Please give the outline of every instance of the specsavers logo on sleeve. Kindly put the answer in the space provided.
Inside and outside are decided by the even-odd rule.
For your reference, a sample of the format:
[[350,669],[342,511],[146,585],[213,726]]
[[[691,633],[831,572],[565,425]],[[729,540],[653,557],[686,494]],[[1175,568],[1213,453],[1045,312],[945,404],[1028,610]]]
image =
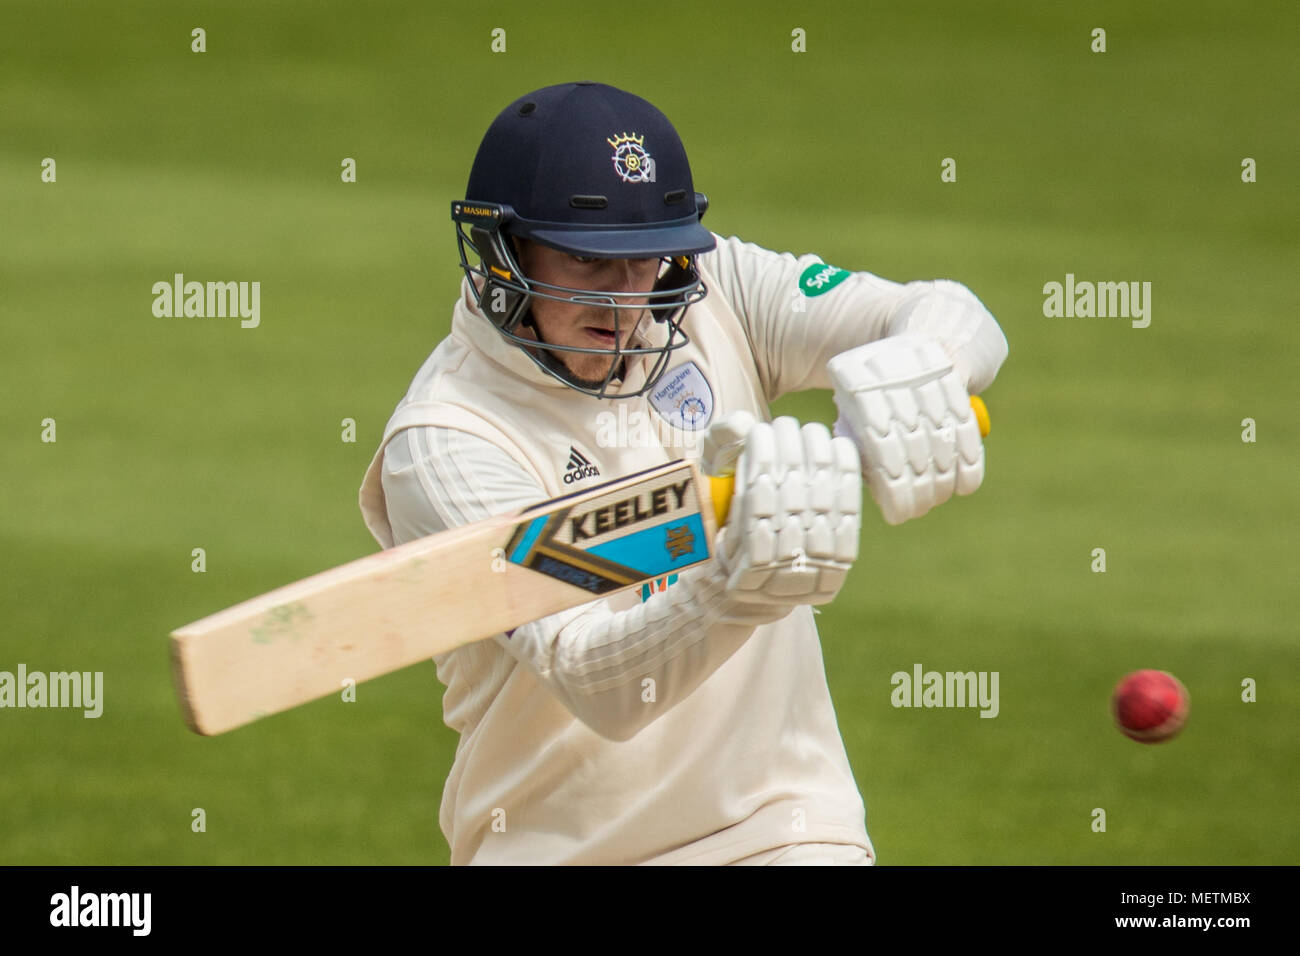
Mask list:
[[802,272],[799,279],[799,287],[806,297],[815,297],[830,291],[846,279],[852,273],[841,268],[821,263],[813,263]]

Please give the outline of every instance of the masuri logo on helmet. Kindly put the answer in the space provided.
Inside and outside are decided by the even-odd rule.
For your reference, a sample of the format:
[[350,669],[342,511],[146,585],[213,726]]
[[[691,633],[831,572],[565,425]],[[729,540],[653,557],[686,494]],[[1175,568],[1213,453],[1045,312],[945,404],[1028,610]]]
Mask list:
[[[696,255],[713,249],[717,240],[699,223],[708,205],[705,195],[695,192],[685,148],[667,116],[644,99],[602,83],[570,83],[539,89],[516,100],[498,115],[483,138],[470,173],[465,199],[451,203],[461,263],[482,311],[506,339],[523,350],[546,374],[597,398],[628,398],[650,391],[666,369],[672,352],[690,342],[681,325],[685,310],[708,294],[696,267]],[[662,259],[658,278],[649,297],[633,292],[603,292],[552,285],[529,278],[520,267],[515,238],[522,238],[577,256],[607,259]],[[518,333],[531,326],[530,309],[534,297],[614,311],[616,324],[641,321],[646,312],[667,331],[661,343],[624,347],[601,349],[545,343]],[[603,383],[576,380],[557,352],[608,353],[612,359]],[[646,362],[645,377],[636,389],[621,386],[629,362]],[[644,144],[654,143],[653,157]]]

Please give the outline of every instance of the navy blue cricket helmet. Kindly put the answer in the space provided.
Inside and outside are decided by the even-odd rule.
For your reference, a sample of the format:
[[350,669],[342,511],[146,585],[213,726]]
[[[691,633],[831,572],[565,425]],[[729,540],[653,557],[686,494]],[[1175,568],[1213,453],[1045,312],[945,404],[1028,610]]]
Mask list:
[[[451,203],[461,262],[482,311],[506,339],[521,347],[544,371],[570,386],[599,398],[624,398],[646,393],[665,371],[672,352],[690,341],[680,325],[686,308],[708,294],[696,267],[696,255],[714,249],[716,239],[699,223],[707,207],[707,197],[695,191],[688,159],[678,134],[666,116],[646,100],[605,84],[585,82],[550,86],[519,97],[497,116],[482,140],[469,177],[465,198]],[[521,237],[582,258],[661,259],[658,277],[651,295],[578,289],[539,282],[522,273],[514,240]],[[616,324],[658,322],[667,332],[640,346],[606,349],[565,346],[544,342],[529,313],[534,298],[551,299],[613,311]],[[577,379],[562,361],[561,352],[609,353],[610,371],[600,383]],[[624,392],[610,387],[621,376],[625,359],[648,355],[652,361],[641,388]]]

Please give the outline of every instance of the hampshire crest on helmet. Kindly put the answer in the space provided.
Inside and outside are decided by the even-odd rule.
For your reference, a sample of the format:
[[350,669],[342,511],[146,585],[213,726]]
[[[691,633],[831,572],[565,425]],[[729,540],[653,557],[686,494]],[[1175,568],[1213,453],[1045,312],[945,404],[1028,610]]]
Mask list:
[[624,182],[656,182],[654,160],[644,148],[644,135],[623,133],[618,136],[606,139],[615,151],[612,158],[616,172]]

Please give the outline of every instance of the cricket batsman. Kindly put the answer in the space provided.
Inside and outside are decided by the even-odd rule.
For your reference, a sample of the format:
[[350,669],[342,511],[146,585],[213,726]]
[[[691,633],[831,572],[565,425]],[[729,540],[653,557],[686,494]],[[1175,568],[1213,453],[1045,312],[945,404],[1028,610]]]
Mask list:
[[[889,524],[904,522],[981,485],[985,454],[969,398],[991,384],[1009,349],[998,323],[969,289],[953,281],[895,282],[713,234],[701,224],[708,200],[696,191],[685,150],[671,122],[646,100],[604,84],[571,82],[530,92],[501,111],[481,141],[463,198],[451,204],[464,280],[453,308],[451,333],[427,358],[392,417],[362,485],[360,503],[367,525],[385,548],[683,458],[696,459],[711,474],[735,474],[735,494],[712,561],[664,580],[553,615],[435,657],[446,723],[461,735],[439,812],[454,864],[871,864],[875,855],[829,693],[812,607],[835,599],[857,554],[863,478]],[[769,416],[769,402],[802,389],[833,389],[840,418],[833,429]]]

